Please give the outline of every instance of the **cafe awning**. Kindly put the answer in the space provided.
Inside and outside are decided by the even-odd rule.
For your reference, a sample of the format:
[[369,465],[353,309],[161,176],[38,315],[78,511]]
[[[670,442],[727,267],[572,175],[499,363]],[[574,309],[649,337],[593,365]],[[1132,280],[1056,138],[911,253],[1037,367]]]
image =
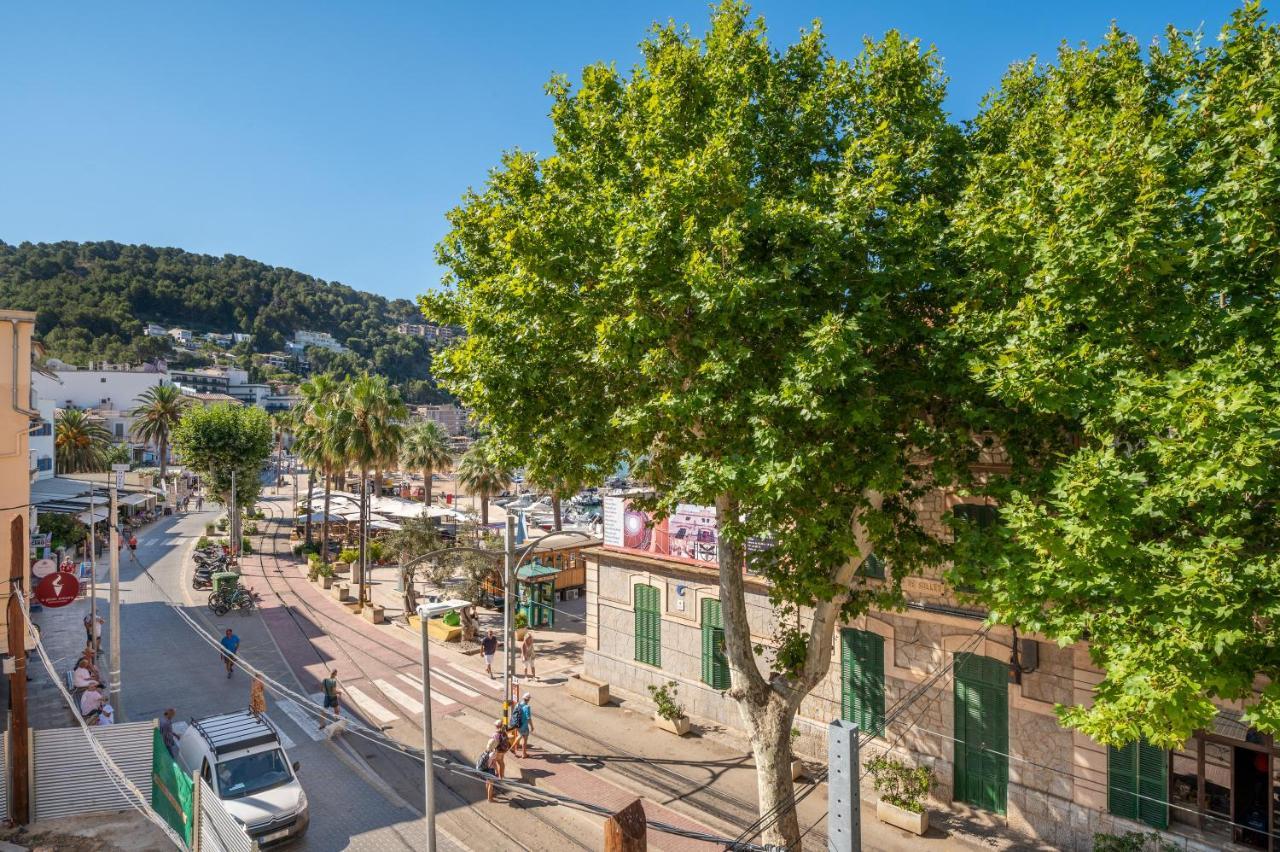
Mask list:
[[153,500],[152,496],[144,493],[135,493],[122,496],[118,498],[119,505],[132,507],[144,505]]
[[[109,512],[106,508],[102,509],[95,508],[93,511],[93,523],[99,522],[105,520],[109,516]],[[87,524],[91,524],[90,516],[90,512],[86,511],[76,515],[76,518],[83,523]]]

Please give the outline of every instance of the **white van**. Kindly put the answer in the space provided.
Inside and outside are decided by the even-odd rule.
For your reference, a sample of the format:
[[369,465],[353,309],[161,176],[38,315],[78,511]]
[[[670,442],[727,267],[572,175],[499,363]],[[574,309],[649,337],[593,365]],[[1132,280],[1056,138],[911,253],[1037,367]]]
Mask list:
[[252,839],[263,846],[302,836],[308,827],[309,817],[307,798],[296,776],[299,763],[290,764],[274,726],[266,716],[257,716],[246,710],[192,721],[179,739],[179,761],[189,772],[196,773],[216,792],[226,811],[243,825]]

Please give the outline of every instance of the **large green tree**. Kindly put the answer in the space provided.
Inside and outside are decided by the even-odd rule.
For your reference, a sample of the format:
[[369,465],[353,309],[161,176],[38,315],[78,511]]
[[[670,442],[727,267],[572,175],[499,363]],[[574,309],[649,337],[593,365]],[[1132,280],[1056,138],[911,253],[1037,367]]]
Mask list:
[[1280,372],[1280,164],[1276,113],[1280,106],[1280,35],[1252,3],[1236,13],[1217,44],[1204,48],[1190,35],[1170,32],[1164,45],[1146,49],[1116,30],[1098,48],[1063,48],[1055,65],[1028,63],[1014,67],[975,123],[976,166],[957,216],[957,236],[975,275],[970,297],[960,313],[974,375],[1007,407],[1007,432],[1041,448],[1004,485],[1003,534],[976,545],[957,570],[1001,620],[1065,643],[1087,639],[1092,658],[1105,674],[1089,707],[1062,708],[1064,720],[1108,744],[1145,738],[1162,746],[1179,747],[1195,728],[1212,728],[1215,698],[1244,700],[1251,725],[1280,733]]
[[166,476],[171,433],[178,423],[189,401],[175,385],[157,385],[146,390],[139,398],[139,405],[130,412],[135,419],[131,430],[134,437],[156,446],[159,459],[160,479],[164,480]]
[[[225,505],[230,506],[233,472],[235,476],[236,503],[238,507],[252,507],[261,491],[263,465],[270,456],[273,445],[273,428],[268,414],[260,408],[228,403],[206,407],[192,406],[187,408],[172,435],[173,445],[183,464],[200,475],[207,488],[220,496]],[[238,546],[240,539],[240,511],[235,511],[230,518],[232,541]]]
[[[892,31],[848,62],[832,55],[817,27],[786,49],[776,51],[742,5],[724,3],[701,39],[673,25],[655,28],[641,47],[643,60],[628,77],[606,64],[587,68],[576,91],[562,78],[551,83],[554,154],[511,153],[454,213],[439,255],[450,271],[444,296],[423,298],[424,311],[465,325],[469,337],[445,356],[445,384],[475,410],[479,422],[544,481],[568,481],[626,459],[657,491],[659,509],[686,502],[716,505],[721,531],[719,577],[733,698],[751,734],[766,841],[794,846],[799,838],[789,769],[791,721],[802,700],[829,671],[835,626],[871,607],[897,603],[901,578],[940,558],[940,545],[922,531],[911,505],[922,489],[963,474],[974,447],[965,422],[972,390],[945,335],[955,284],[946,245],[947,211],[961,185],[962,138],[943,113],[944,83],[936,55]],[[744,540],[769,535],[777,546],[756,564],[767,573],[780,627],[770,643],[750,634],[744,591]],[[873,550],[893,566],[887,587],[859,578],[857,568]]]

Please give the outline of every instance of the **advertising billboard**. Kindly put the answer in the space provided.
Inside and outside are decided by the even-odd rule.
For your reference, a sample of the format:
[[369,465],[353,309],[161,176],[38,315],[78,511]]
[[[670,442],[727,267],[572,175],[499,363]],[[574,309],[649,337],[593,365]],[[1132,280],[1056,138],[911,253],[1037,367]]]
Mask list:
[[603,501],[604,546],[608,549],[654,556],[700,565],[717,565],[719,536],[715,507],[681,503],[670,516],[661,520],[627,496],[606,496]]

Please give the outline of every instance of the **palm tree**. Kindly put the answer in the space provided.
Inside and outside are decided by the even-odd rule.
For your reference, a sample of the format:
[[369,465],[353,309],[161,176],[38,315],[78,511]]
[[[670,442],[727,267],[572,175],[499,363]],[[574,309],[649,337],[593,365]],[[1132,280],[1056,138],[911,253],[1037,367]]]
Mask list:
[[325,415],[342,391],[342,386],[331,374],[321,374],[312,377],[300,386],[301,400],[292,412],[294,423],[294,445],[298,454],[308,466],[306,541],[309,546],[312,541],[312,493],[314,489],[314,472],[319,470],[324,478],[325,495],[322,528],[322,560],[327,563],[329,559],[328,545],[329,531],[328,519],[334,462],[329,431],[330,424]]
[[481,499],[481,519],[482,527],[488,527],[488,507],[490,497],[503,491],[511,485],[513,476],[512,470],[501,462],[491,445],[483,440],[479,440],[462,457],[457,468],[459,484],[465,486],[470,494],[478,494]]
[[129,413],[136,419],[130,431],[134,437],[157,447],[159,457],[160,479],[165,480],[167,469],[167,460],[170,434],[180,421],[189,401],[175,385],[158,385],[150,388],[139,396],[140,404]]
[[429,507],[432,501],[433,475],[435,471],[448,471],[452,465],[453,460],[449,450],[447,434],[439,423],[428,421],[417,425],[409,430],[400,449],[400,459],[406,468],[421,470],[424,478],[424,505]]
[[[393,456],[402,441],[403,430],[400,423],[407,415],[407,410],[396,388],[383,376],[374,376],[364,373],[347,386],[339,404],[332,409],[334,436],[344,445],[346,457],[360,470],[362,493],[366,487],[369,471]],[[358,583],[361,604],[365,604],[367,572],[366,523],[367,504],[362,500],[360,531],[360,569]]]
[[93,419],[84,410],[70,408],[59,411],[56,416],[55,435],[55,454],[58,473],[98,472],[106,469],[110,440],[110,434],[99,422]]

